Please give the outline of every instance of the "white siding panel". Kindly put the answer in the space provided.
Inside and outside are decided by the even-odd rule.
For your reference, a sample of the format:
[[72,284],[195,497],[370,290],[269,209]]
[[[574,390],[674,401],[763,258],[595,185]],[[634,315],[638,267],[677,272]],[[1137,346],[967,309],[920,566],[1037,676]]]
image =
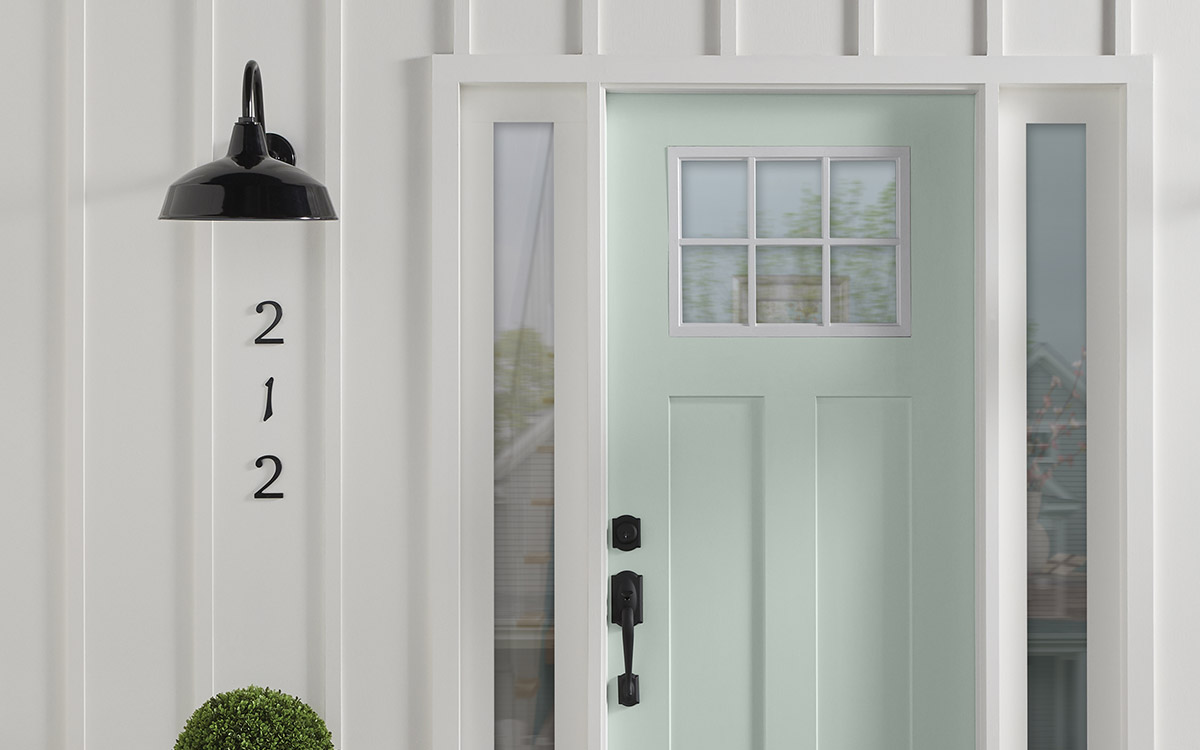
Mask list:
[[1004,53],[1016,55],[1097,55],[1104,53],[1104,0],[1004,0]]
[[475,54],[569,54],[581,52],[580,0],[472,0],[470,4],[471,12],[471,52]]
[[[1134,6],[1134,53],[1155,56],[1154,137],[1155,241],[1153,251],[1155,285],[1154,338],[1155,381],[1154,408],[1155,491],[1153,499],[1155,560],[1156,672],[1155,709],[1158,748],[1186,747],[1196,741],[1197,676],[1200,672],[1200,644],[1196,636],[1196,623],[1200,621],[1200,603],[1196,583],[1200,578],[1200,555],[1195,554],[1200,526],[1200,503],[1196,503],[1196,423],[1200,413],[1200,393],[1195,376],[1200,370],[1200,347],[1195,345],[1198,290],[1200,286],[1200,256],[1195,249],[1195,238],[1200,235],[1200,196],[1196,174],[1200,156],[1195,130],[1200,118],[1200,54],[1196,31],[1200,24],[1200,4],[1186,0],[1140,0]],[[1149,258],[1149,248],[1130,248],[1130,252]],[[1130,498],[1131,504],[1146,505],[1151,497]]]
[[693,55],[717,54],[719,45],[719,0],[658,0],[648,3],[643,0],[600,0],[601,34],[600,53],[615,55]]
[[[209,41],[194,39],[190,4],[145,4],[136,0],[91,0],[87,3],[86,334],[86,747],[170,747],[192,706],[191,530],[191,403],[189,357],[191,350],[191,226],[156,220],[167,185],[192,165],[194,114],[191,82],[192,45]],[[134,704],[138,719],[129,720]]]
[[363,115],[343,117],[343,199],[338,205],[343,243],[343,547],[343,727],[338,749],[392,748],[410,750],[432,747],[430,644],[431,639],[429,507],[430,278],[431,88],[428,54],[449,49],[446,18],[438,16],[453,4],[444,0],[343,0],[343,112]]
[[11,734],[5,745],[56,750],[64,747],[62,685],[63,572],[62,567],[63,464],[63,311],[62,268],[65,246],[64,137],[65,57],[60,43],[65,33],[61,8],[41,0],[22,0],[5,9],[17,21],[0,26],[0,46],[5,60],[20,68],[3,77],[0,88],[4,101],[14,103],[4,140],[20,147],[7,149],[0,224],[5,250],[0,256],[0,320],[4,321],[0,359],[0,498],[0,567],[5,577],[0,586],[7,616],[0,618],[0,704]]
[[[224,222],[213,227],[213,508],[214,663],[217,692],[258,683],[299,696],[323,713],[325,703],[323,617],[323,520],[324,233],[337,225],[312,222]],[[268,130],[284,135],[296,149],[298,166],[321,180],[324,170],[324,77],[322,0],[262,0],[252,4],[218,0],[215,18],[213,125],[219,151],[223,151],[240,108],[243,68],[249,58],[261,65]],[[253,340],[275,316],[269,307],[260,315],[255,306],[266,299],[280,302],[284,316],[271,335],[285,339],[282,345],[254,345]],[[282,499],[252,499],[252,495],[272,476],[272,462],[256,468],[255,460],[266,453],[282,460],[282,475],[268,491],[285,493]],[[273,418],[264,423],[265,381],[273,376]],[[264,45],[261,30],[270,27],[275,44]]]
[[983,5],[975,0],[876,0],[876,39],[877,55],[967,55],[978,54],[976,32],[982,26],[975,14],[985,12]]
[[737,33],[739,54],[768,55],[841,55],[853,52],[857,45],[857,0],[811,0],[803,3],[792,0],[740,0],[738,4]]

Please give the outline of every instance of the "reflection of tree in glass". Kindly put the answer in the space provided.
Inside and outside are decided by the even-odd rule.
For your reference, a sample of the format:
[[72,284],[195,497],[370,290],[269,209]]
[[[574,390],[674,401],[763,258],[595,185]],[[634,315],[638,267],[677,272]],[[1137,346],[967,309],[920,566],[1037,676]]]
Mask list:
[[[844,281],[836,286],[846,297],[845,311],[832,322],[892,323],[896,321],[896,273],[895,252],[893,246],[835,247],[831,261],[833,274]],[[684,249],[682,267],[683,322],[746,322],[733,289],[733,280],[746,275],[745,259],[738,248],[693,246]],[[838,181],[830,201],[830,234],[835,238],[896,238],[896,180],[891,180],[868,201],[868,189],[861,179]],[[804,187],[795,209],[779,217],[783,232],[775,232],[772,217],[759,211],[755,221],[762,231],[786,238],[821,238],[822,200],[820,193]],[[807,284],[803,276],[821,272],[806,259],[768,258],[760,254],[757,270],[760,285],[771,286],[767,276],[797,275],[796,284]],[[797,289],[785,296],[801,305],[787,314],[796,322],[819,322],[819,304],[813,304],[811,289]],[[833,304],[834,313],[844,308]]]
[[780,218],[783,229],[781,233],[776,230],[771,216],[762,211],[756,211],[756,220],[760,236],[819,239],[822,235],[822,203],[820,193],[804,186],[801,193],[798,210],[784,212]]
[[553,361],[553,348],[544,343],[540,332],[531,328],[519,328],[498,333],[494,345],[494,428],[495,448],[498,452],[511,443],[532,423],[536,415],[552,407],[554,378]]
[[849,180],[841,183],[831,196],[830,228],[832,237],[851,238],[894,238],[896,234],[896,180],[889,181],[871,204],[864,204],[864,186],[861,180]]
[[[834,286],[840,290],[844,288],[847,305],[843,315],[833,315],[833,322],[896,323],[896,275],[895,249],[891,246],[834,246],[831,250],[831,273],[835,281]],[[842,309],[842,305],[833,305],[834,313]]]
[[744,248],[724,246],[693,246],[682,249],[682,303],[683,323],[706,322],[744,322],[744,311],[736,309],[737,301],[733,291],[734,281],[738,276],[745,277],[747,264]]

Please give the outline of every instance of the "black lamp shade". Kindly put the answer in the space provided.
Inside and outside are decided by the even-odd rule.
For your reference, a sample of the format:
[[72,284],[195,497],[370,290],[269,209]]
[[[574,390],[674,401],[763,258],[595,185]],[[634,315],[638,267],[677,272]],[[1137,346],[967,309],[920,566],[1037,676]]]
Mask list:
[[[263,125],[261,80],[256,62],[247,63],[243,95],[243,115],[234,125],[227,156],[190,171],[169,187],[159,218],[173,220],[333,220],[337,218],[328,190],[317,180],[294,165],[294,153],[289,143],[281,135],[266,133]],[[256,118],[248,115],[251,103],[255,105]]]

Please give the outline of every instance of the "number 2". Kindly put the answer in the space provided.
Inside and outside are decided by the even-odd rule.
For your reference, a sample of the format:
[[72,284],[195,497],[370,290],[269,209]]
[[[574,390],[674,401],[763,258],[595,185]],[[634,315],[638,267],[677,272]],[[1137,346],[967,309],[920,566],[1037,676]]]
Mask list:
[[275,315],[273,322],[261,333],[254,340],[254,344],[284,344],[284,339],[280,337],[266,338],[267,335],[278,325],[282,318],[282,307],[278,302],[271,300],[268,300],[258,303],[255,309],[260,314],[264,312],[264,307],[269,306],[274,307]]
[[276,456],[268,454],[260,457],[255,461],[256,467],[262,468],[265,460],[274,462],[274,472],[270,479],[252,496],[256,499],[280,499],[284,497],[283,492],[265,492],[281,475],[282,467],[282,461]]

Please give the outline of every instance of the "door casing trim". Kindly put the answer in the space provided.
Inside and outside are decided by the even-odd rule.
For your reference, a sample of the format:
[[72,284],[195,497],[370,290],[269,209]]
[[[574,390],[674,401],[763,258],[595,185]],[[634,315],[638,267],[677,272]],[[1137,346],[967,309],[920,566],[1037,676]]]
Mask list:
[[[500,57],[458,54],[432,56],[433,165],[432,369],[430,489],[431,590],[440,593],[430,604],[433,750],[460,750],[466,725],[480,718],[462,710],[463,683],[482,676],[463,674],[463,550],[462,475],[471,468],[462,464],[462,359],[460,97],[464,85],[570,83],[586,90],[587,147],[588,397],[587,539],[588,561],[588,722],[567,745],[606,749],[605,575],[607,566],[605,320],[605,96],[609,91],[700,92],[756,91],[890,93],[945,91],[972,93],[976,99],[976,565],[977,749],[1014,750],[1025,747],[1025,636],[1001,619],[1012,577],[1025,572],[1001,568],[1001,549],[1024,545],[1023,530],[1002,517],[999,415],[1013,404],[1002,403],[999,385],[1002,335],[1014,324],[1015,311],[1000,298],[1000,276],[1007,270],[1000,251],[999,112],[1001,87],[1112,86],[1124,91],[1124,155],[1119,346],[1121,351],[1120,573],[1122,649],[1113,672],[1121,675],[1121,730],[1108,747],[1154,748],[1153,535],[1153,290],[1152,135],[1153,61],[1147,56],[1060,57],[818,58],[768,58],[731,56],[639,58],[586,55]],[[1129,498],[1140,500],[1135,513]]]

